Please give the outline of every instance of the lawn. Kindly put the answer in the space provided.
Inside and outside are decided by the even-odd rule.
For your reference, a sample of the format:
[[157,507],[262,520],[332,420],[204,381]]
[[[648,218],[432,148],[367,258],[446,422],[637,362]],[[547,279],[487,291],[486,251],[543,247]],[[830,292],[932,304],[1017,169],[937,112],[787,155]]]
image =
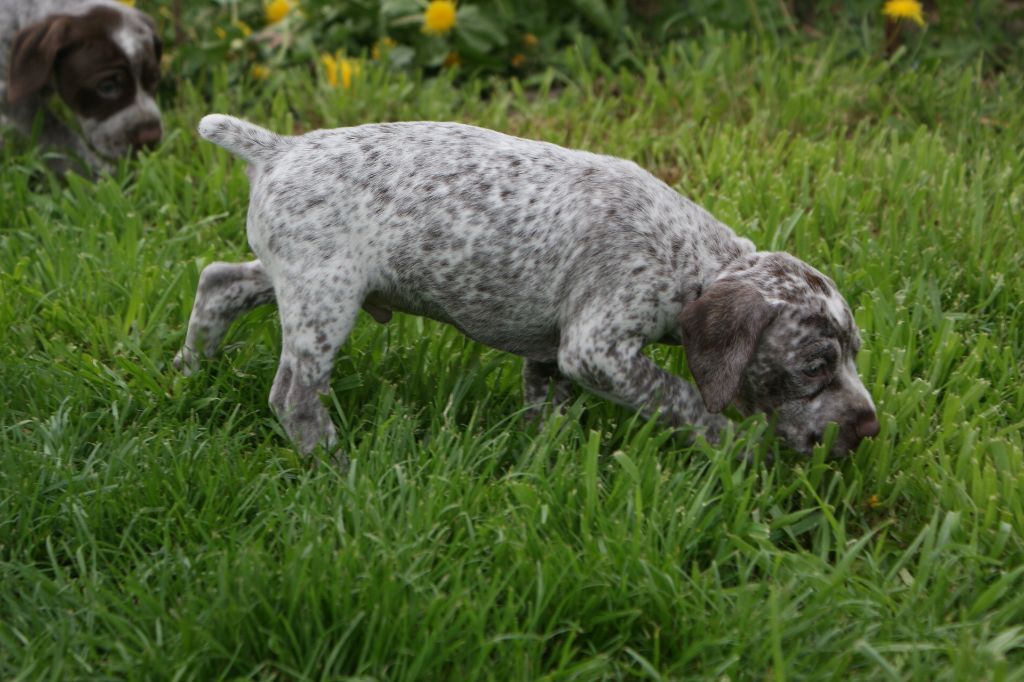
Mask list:
[[[506,79],[455,84],[445,73],[431,80],[366,66],[350,88],[330,89],[309,74],[229,86],[227,68],[215,67],[211,100],[187,82],[165,103],[166,143],[96,182],[48,175],[40,155],[22,143],[3,146],[0,200],[0,679],[345,679],[433,680],[704,679],[1024,680],[1024,277],[1024,71],[869,55],[838,40],[778,43],[711,31],[700,40],[664,46],[641,70],[611,69],[589,56],[570,57],[563,74],[526,89]],[[188,379],[172,370],[202,266],[214,260],[247,260],[245,166],[194,134],[196,122],[209,111],[237,114],[281,131],[405,119],[455,120],[633,159],[765,249],[789,250],[833,277],[853,308],[865,342],[858,367],[880,410],[881,434],[843,462],[801,457],[780,447],[764,417],[740,422],[720,446],[687,445],[657,426],[584,394],[563,418],[534,433],[522,425],[518,358],[473,344],[449,327],[401,315],[381,326],[365,315],[338,357],[329,406],[352,465],[345,471],[296,456],[266,404],[281,343],[274,308],[254,310],[233,327],[225,354]],[[674,372],[686,373],[682,351],[656,346],[651,355]]]

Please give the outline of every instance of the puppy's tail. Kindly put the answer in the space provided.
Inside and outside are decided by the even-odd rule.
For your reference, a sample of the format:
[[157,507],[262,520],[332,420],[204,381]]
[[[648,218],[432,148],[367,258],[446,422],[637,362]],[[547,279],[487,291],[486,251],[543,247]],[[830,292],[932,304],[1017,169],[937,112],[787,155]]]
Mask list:
[[258,126],[231,116],[220,114],[210,114],[201,119],[198,130],[202,137],[220,146],[251,163],[256,163],[273,158],[283,147],[284,137]]

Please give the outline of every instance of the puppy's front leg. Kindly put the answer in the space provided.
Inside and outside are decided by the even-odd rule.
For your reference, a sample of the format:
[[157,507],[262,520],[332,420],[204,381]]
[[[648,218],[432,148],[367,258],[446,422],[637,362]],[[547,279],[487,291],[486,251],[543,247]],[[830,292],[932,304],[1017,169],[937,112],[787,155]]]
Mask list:
[[709,440],[715,441],[727,422],[721,415],[711,413],[705,408],[700,393],[693,385],[659,367],[641,352],[644,344],[642,336],[633,335],[622,337],[617,335],[614,324],[580,324],[563,331],[558,360],[559,367],[563,373],[589,390],[614,402],[637,410],[647,418],[656,412],[662,420],[672,427],[690,425],[702,431]]

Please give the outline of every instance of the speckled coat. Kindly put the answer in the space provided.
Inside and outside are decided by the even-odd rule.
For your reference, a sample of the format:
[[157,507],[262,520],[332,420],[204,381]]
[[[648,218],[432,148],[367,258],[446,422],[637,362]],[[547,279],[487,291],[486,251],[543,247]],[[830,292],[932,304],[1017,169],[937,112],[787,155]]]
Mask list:
[[[790,444],[805,450],[819,439],[828,420],[847,425],[843,451],[859,442],[875,418],[873,406],[859,379],[842,364],[855,353],[856,330],[847,306],[827,277],[786,254],[766,254],[631,161],[516,138],[463,124],[422,122],[376,124],[283,137],[229,116],[210,115],[201,122],[199,133],[250,162],[251,194],[246,231],[257,261],[240,265],[216,263],[204,270],[179,365],[194,370],[199,346],[212,355],[232,318],[245,309],[277,299],[285,345],[270,402],[301,451],[335,443],[334,429],[317,396],[327,390],[333,356],[350,331],[361,306],[382,323],[395,311],[423,315],[455,326],[472,339],[524,357],[524,395],[529,406],[568,396],[568,379],[614,401],[661,417],[668,425],[692,425],[713,438],[725,422],[719,413],[730,401],[749,411],[762,409],[760,383],[784,398],[777,371],[803,376],[796,383],[824,382],[825,375],[810,379],[799,363],[817,363],[830,337],[851,339],[845,346],[837,341],[827,369],[832,399],[824,402],[806,390],[796,397],[804,407]],[[684,343],[699,389],[653,364],[640,350],[650,342]],[[743,379],[776,326],[795,340],[810,328],[814,357],[785,343],[771,354],[789,365],[763,359],[746,383]],[[787,307],[809,314],[823,310],[829,324],[789,329]],[[771,409],[780,414],[787,400],[777,400]],[[820,412],[820,419],[805,420],[807,412]]]

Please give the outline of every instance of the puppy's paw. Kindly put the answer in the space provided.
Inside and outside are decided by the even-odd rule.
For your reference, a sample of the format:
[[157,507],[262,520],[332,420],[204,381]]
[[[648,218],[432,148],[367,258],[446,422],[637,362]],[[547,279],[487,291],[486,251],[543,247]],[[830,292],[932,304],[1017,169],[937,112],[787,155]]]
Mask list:
[[291,434],[292,439],[300,454],[309,455],[319,449],[331,454],[336,448],[338,441],[336,430],[325,410],[321,413],[317,412],[310,415],[305,419],[289,418],[286,428]]
[[173,366],[185,376],[190,376],[198,370],[199,366],[199,362],[198,355],[192,350],[187,347],[183,347],[174,357],[172,361]]
[[704,436],[708,443],[715,445],[719,444],[729,424],[731,423],[729,419],[719,414],[709,414],[705,422],[698,429]]

